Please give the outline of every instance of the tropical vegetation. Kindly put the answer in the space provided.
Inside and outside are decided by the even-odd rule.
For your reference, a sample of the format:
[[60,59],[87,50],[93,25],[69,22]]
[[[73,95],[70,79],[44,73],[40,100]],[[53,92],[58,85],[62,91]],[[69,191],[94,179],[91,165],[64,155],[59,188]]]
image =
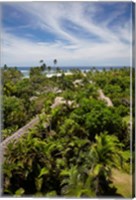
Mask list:
[[[40,67],[34,67],[30,69],[30,74],[29,78],[25,78],[21,72],[16,68],[10,68],[6,66],[2,69],[3,81],[3,122],[2,139],[4,140],[13,134],[17,130],[28,122],[37,115],[39,116],[39,121],[37,125],[29,129],[28,133],[23,136],[17,141],[11,141],[4,152],[3,168],[3,195],[22,196],[29,195],[37,197],[88,197],[120,196],[127,197],[123,194],[118,194],[118,189],[114,183],[112,170],[116,169],[119,172],[130,174],[131,164],[130,139],[131,131],[134,136],[134,129],[131,130],[130,107],[130,68],[111,69],[107,70],[103,69],[101,72],[94,68],[87,72],[82,72],[78,69],[71,70],[71,74],[67,75],[60,69],[61,76],[54,75],[48,79],[47,73],[51,71],[51,67],[47,67],[43,60],[40,60]],[[108,106],[106,100],[100,98],[99,89],[112,101],[113,106]],[[53,60],[55,66],[58,60]]]

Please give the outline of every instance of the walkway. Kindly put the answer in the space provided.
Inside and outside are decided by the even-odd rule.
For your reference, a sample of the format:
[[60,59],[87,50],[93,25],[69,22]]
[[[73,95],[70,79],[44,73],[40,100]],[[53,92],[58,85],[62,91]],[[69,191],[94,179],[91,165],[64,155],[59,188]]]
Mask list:
[[2,142],[0,144],[0,149],[2,149],[2,150],[6,148],[9,143],[14,140],[18,139],[22,136],[27,133],[28,130],[38,123],[39,119],[39,117],[37,116],[33,119],[27,124],[21,128],[13,134],[7,138]]
[[[21,128],[13,134],[7,138],[2,142],[0,144],[0,149],[2,149],[2,150],[6,148],[7,146],[11,141],[19,139],[20,137],[27,133],[28,130],[38,123],[39,119],[39,117],[37,116],[33,119],[27,124]],[[102,90],[101,89],[97,92],[99,92],[99,98],[105,100],[107,104],[107,106],[113,106],[113,104],[109,97],[105,96]],[[54,104],[50,107],[55,108],[57,105],[65,103],[65,100],[61,97],[56,97]],[[72,103],[70,100],[69,103]]]

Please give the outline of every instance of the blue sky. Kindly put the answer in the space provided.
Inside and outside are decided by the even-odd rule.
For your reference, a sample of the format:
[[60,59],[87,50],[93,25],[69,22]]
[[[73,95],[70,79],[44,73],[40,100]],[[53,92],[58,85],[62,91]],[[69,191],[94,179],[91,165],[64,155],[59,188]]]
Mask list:
[[1,36],[2,42],[1,50],[2,60],[2,65],[6,64],[9,66],[35,66],[39,64],[39,60],[43,59],[47,65],[53,65],[53,61],[56,57],[59,66],[122,66],[120,65],[126,66],[131,65],[131,59],[132,35],[131,16],[132,2],[17,2],[1,3],[2,13],[2,32]]

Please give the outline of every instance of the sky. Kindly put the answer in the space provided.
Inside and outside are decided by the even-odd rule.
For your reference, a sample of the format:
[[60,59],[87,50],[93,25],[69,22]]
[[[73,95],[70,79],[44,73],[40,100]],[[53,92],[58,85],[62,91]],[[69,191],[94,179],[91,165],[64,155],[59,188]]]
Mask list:
[[2,67],[5,63],[9,66],[37,66],[42,58],[47,65],[53,66],[53,60],[57,59],[58,66],[130,66],[132,57],[131,53],[132,43],[132,2],[6,2],[1,3],[2,16],[1,25],[1,49]]

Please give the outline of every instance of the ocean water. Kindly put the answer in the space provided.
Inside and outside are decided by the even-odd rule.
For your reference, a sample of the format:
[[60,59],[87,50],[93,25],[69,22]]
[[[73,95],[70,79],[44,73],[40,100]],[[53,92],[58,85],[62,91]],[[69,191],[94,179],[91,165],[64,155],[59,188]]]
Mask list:
[[[86,72],[91,70],[93,67],[87,66],[78,66],[80,67],[74,66],[69,66],[69,67],[67,66],[63,67],[65,66],[60,66],[62,67],[58,67],[65,72],[68,72],[72,69],[79,69],[84,72],[85,70]],[[30,68],[32,68],[27,66],[23,66],[21,67],[17,67],[19,71],[20,70],[22,72],[25,77],[29,77]],[[125,66],[115,66],[117,67],[113,66],[108,67],[106,66],[95,66],[95,67],[97,70],[102,71],[103,69],[108,70],[112,69],[110,68],[118,69],[123,67]],[[46,73],[49,74],[55,74],[56,72],[56,68],[54,67],[52,67],[51,71],[48,71],[48,69]]]

